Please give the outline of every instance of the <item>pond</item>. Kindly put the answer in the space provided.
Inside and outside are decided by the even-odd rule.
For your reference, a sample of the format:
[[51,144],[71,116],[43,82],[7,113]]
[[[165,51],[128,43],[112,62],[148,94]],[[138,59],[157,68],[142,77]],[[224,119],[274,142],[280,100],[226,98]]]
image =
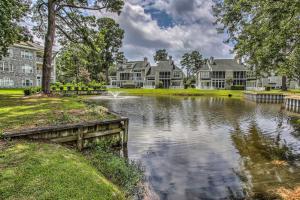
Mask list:
[[130,121],[128,151],[129,158],[140,161],[145,168],[145,174],[154,191],[161,200],[227,199],[243,199],[247,197],[262,199],[271,197],[280,187],[289,188],[300,186],[300,164],[298,158],[300,150],[300,136],[299,131],[292,123],[292,118],[279,105],[269,104],[257,104],[237,99],[204,97],[139,97],[135,98],[107,99],[94,100],[105,107],[129,117]]

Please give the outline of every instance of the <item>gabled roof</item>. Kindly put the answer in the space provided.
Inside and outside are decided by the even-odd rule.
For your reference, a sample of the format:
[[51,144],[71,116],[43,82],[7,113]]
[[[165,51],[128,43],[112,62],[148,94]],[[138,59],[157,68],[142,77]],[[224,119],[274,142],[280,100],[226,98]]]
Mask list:
[[200,70],[220,71],[248,71],[247,67],[245,65],[241,64],[240,64],[234,59],[214,59],[212,64],[210,61],[207,61],[207,62]]
[[181,72],[181,69],[176,66],[173,62],[167,61],[159,61],[156,67],[155,66],[155,70],[160,71],[167,71],[180,70]]
[[134,70],[144,70],[149,66],[151,65],[147,62],[141,61],[129,61],[129,62],[118,64],[119,67],[118,71],[128,72],[132,72]]

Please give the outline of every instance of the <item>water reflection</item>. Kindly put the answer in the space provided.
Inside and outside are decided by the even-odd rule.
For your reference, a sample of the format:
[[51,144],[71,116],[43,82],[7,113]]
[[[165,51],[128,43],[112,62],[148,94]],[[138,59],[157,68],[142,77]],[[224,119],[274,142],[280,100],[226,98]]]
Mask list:
[[[243,199],[251,195],[267,193],[274,188],[282,185],[287,186],[300,184],[300,178],[299,168],[290,155],[299,151],[300,144],[299,139],[294,135],[297,131],[291,123],[289,118],[279,105],[259,105],[249,102],[225,98],[169,97],[143,97],[113,101],[107,100],[95,101],[130,118],[130,130],[128,152],[130,159],[136,159],[142,161],[146,169],[146,174],[155,191],[161,199],[181,200],[188,199]],[[286,162],[281,166],[277,165],[282,161]]]

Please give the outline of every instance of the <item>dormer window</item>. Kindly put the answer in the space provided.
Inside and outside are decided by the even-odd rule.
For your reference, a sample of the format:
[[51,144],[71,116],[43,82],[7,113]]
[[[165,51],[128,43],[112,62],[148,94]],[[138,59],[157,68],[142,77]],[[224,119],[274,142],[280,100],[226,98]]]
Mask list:
[[174,71],[173,73],[173,77],[176,78],[180,78],[181,76],[181,72],[179,71]]

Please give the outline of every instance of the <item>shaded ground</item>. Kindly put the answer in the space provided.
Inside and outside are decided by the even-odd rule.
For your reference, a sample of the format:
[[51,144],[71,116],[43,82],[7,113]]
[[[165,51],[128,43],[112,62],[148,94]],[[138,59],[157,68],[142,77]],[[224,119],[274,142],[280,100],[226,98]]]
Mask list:
[[43,126],[55,125],[67,123],[69,124],[93,120],[97,120],[113,118],[113,116],[106,113],[106,109],[99,106],[98,107],[88,106],[84,103],[82,98],[78,97],[66,97],[62,98],[56,97],[45,97],[41,96],[23,97],[23,90],[0,90],[0,133],[6,131]]

